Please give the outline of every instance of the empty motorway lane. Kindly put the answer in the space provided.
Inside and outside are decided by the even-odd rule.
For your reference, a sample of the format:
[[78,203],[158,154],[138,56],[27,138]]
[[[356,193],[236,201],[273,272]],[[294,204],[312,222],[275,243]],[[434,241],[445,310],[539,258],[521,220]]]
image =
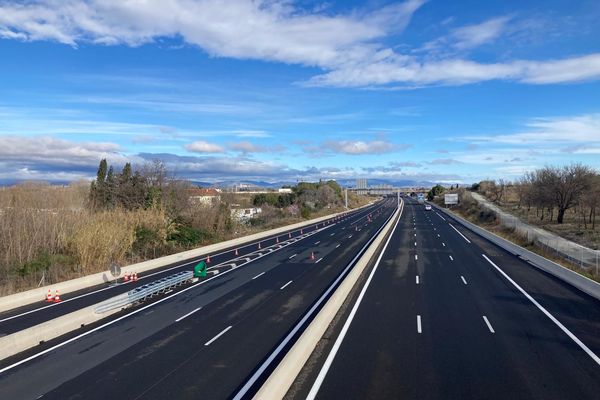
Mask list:
[[596,355],[600,354],[600,302],[540,271],[456,224],[452,219],[434,211],[425,211],[422,205],[412,203],[407,205],[382,257],[360,301],[354,299],[321,356],[313,356],[313,366],[304,368],[302,382],[297,382],[288,397],[302,399],[430,399],[598,399],[600,391],[600,364]]
[[[98,303],[111,297],[128,291],[134,288],[177,272],[185,270],[191,270],[196,263],[206,259],[206,255],[183,260],[139,275],[139,282],[122,283],[116,286],[106,284],[67,294],[61,294],[63,301],[59,303],[45,303],[42,299],[38,302],[0,313],[0,335],[7,335],[58,317],[88,306]],[[324,227],[323,223],[308,225],[301,229],[296,229],[251,242],[240,246],[223,250],[211,255],[211,262],[208,269],[225,270],[224,266],[236,260],[243,260],[247,257],[256,257],[259,252],[259,245],[264,249],[290,238],[294,239],[310,233],[317,233],[319,229]],[[379,205],[375,204],[358,210],[350,211],[345,218],[351,218],[348,223],[355,224],[365,220],[367,215],[378,209]]]
[[395,200],[380,204],[370,210],[372,223],[363,214],[351,216],[337,224],[328,225],[312,235],[268,253],[243,267],[236,268],[152,305],[138,307],[122,319],[113,320],[109,325],[0,373],[0,398],[33,399],[39,397],[57,399],[83,398],[87,399],[126,398],[130,399],[199,398],[227,398],[236,394],[249,377],[264,361],[310,308],[392,215],[396,205]]

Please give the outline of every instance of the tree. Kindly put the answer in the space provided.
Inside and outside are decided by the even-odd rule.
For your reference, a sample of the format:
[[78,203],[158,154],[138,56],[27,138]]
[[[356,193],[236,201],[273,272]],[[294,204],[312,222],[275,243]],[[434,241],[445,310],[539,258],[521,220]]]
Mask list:
[[438,184],[437,184],[428,192],[427,197],[430,201],[434,199],[434,197],[441,195],[445,190],[446,189],[442,186]]
[[320,186],[317,191],[317,200],[320,207],[325,207],[336,202],[337,197],[335,192],[333,188],[327,184]]
[[541,172],[544,177],[544,183],[554,196],[554,203],[558,209],[557,223],[563,224],[565,212],[579,202],[581,197],[585,191],[589,190],[591,182],[594,172],[589,167],[576,163],[561,168],[555,167],[544,167]]
[[90,190],[89,198],[91,207],[95,209],[100,208],[104,208],[106,205],[107,182],[106,184],[108,167],[106,159],[102,159],[99,164],[96,180],[91,183]]

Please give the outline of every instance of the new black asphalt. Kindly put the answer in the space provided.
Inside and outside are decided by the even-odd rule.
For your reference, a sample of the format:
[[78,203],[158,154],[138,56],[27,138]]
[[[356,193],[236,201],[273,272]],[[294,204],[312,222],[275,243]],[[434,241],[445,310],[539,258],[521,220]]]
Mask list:
[[[194,265],[202,260],[206,260],[206,254],[204,256],[185,259],[175,262],[145,273],[139,274],[139,281],[125,284],[120,279],[120,284],[115,286],[107,273],[105,284],[66,294],[61,294],[62,302],[54,304],[48,304],[42,299],[38,302],[0,313],[0,336],[10,334],[89,306],[133,289],[133,288],[181,271],[193,269]],[[283,241],[289,238],[297,238],[306,233],[314,232],[323,227],[323,223],[309,225],[302,229],[302,234],[300,229],[291,230],[240,246],[222,250],[211,256],[211,262],[208,267],[225,263],[240,257],[256,255],[258,248],[258,242],[264,248],[274,245],[279,241]],[[353,216],[364,216],[376,209],[377,204],[348,213]],[[234,255],[237,249],[238,256]]]
[[258,259],[247,265],[233,270],[148,308],[137,308],[135,314],[7,371],[0,375],[0,398],[32,399],[42,395],[46,398],[66,399],[73,398],[97,399],[114,398],[227,398],[232,396],[346,266],[394,211],[395,200],[369,210],[374,219],[368,223],[364,211],[340,223],[329,226],[317,233]]
[[[446,216],[409,200],[399,224],[341,345],[317,393],[319,399],[598,399],[600,391],[600,365],[486,260],[484,254],[500,268],[596,354],[600,354],[600,302],[534,267],[474,234]],[[295,394],[293,398],[306,398],[337,335],[317,364],[307,374],[311,376]],[[468,239],[470,244],[452,228],[450,223]]]

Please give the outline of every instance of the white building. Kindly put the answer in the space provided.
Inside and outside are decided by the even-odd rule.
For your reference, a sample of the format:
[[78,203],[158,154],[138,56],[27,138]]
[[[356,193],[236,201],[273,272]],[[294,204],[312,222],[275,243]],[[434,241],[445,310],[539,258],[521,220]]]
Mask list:
[[257,215],[263,212],[260,207],[253,207],[251,208],[243,208],[231,209],[231,218],[239,222],[245,222]]

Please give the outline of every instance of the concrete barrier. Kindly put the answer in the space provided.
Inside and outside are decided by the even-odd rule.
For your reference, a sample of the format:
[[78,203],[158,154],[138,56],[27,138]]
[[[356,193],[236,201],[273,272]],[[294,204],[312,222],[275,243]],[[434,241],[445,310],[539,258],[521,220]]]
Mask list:
[[310,324],[267,379],[253,398],[254,400],[267,399],[282,399],[286,394],[326,331],[370,261],[375,255],[377,249],[390,232],[401,212],[400,208],[357,262],[357,263]]
[[15,333],[0,337],[0,360],[12,356],[37,345],[44,341],[48,341],[77,329],[84,325],[92,323],[120,311],[120,309],[111,310],[102,314],[97,314],[93,311],[96,306],[90,306],[68,314],[23,330]]
[[[123,267],[121,277],[126,271],[140,273],[155,269],[184,260],[207,255],[235,246],[241,246],[274,235],[317,223],[334,217],[343,213],[335,213],[329,215],[246,236],[166,256],[130,265]],[[110,282],[114,279],[108,270],[82,277],[10,295],[0,298],[0,312],[44,300],[49,288],[53,292],[58,289],[62,295],[67,293]],[[369,204],[359,208],[367,207]]]
[[558,278],[574,287],[595,298],[600,300],[600,284],[578,273],[524,248],[478,226],[468,221],[454,213],[436,205],[434,207],[455,219],[459,223],[468,229],[496,245],[526,261],[531,265]]

